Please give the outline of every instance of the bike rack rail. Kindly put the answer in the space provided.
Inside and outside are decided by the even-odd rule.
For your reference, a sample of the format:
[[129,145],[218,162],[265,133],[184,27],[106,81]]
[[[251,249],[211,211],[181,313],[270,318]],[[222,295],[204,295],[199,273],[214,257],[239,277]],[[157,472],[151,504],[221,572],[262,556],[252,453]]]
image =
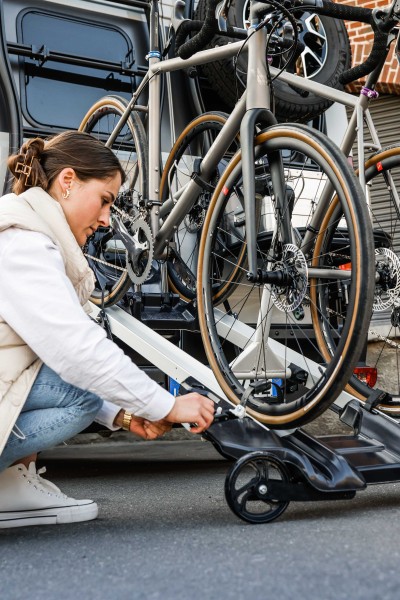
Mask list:
[[[291,500],[303,501],[320,500],[349,499],[369,484],[386,483],[400,481],[400,424],[394,419],[373,408],[366,406],[343,391],[332,407],[353,434],[313,436],[299,428],[288,431],[272,430],[240,411],[226,398],[210,368],[200,362],[118,306],[113,306],[105,310],[112,334],[121,340],[170,377],[177,381],[186,391],[197,390],[213,399],[218,405],[216,420],[203,435],[224,457],[238,461],[228,473],[225,484],[225,493],[228,504],[236,515],[246,521],[254,523],[263,523],[271,521],[280,515]],[[242,469],[248,468],[249,464],[257,474],[250,479],[243,501],[239,499],[233,483]],[[265,512],[252,513],[246,506],[262,502],[266,505]],[[99,307],[92,305],[92,317],[99,317],[101,312]],[[281,471],[281,476],[275,480],[271,474],[271,469]],[[307,366],[313,370],[318,368],[318,364],[307,360]]]

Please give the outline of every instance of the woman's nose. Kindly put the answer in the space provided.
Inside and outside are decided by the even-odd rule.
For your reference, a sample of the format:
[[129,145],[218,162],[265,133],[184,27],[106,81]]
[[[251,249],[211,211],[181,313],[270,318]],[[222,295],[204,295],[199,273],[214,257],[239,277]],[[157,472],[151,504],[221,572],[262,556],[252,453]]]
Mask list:
[[101,212],[98,220],[102,227],[108,227],[110,223],[110,208],[108,207],[104,209]]

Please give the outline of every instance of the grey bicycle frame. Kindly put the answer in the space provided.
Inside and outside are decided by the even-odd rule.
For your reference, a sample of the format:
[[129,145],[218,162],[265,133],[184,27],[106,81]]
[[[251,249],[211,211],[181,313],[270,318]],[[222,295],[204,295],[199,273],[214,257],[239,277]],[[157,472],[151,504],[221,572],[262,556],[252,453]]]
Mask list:
[[[149,69],[130,101],[125,111],[106,144],[111,147],[119,132],[126,122],[145,86],[149,85],[148,120],[149,169],[149,201],[151,208],[151,226],[155,240],[154,257],[161,258],[174,231],[194,204],[203,188],[193,179],[171,199],[161,203],[159,198],[160,176],[159,164],[160,150],[160,75],[232,57],[241,52],[249,51],[247,89],[237,104],[201,162],[200,177],[206,181],[211,176],[222,157],[237,135],[245,113],[255,107],[269,110],[269,98],[268,81],[265,76],[266,68],[266,30],[262,28],[249,37],[246,44],[242,41],[198,52],[187,60],[176,58],[161,60],[150,51],[149,58]],[[340,148],[348,156],[356,139],[358,148],[359,162],[359,177],[362,188],[365,189],[364,157],[364,118],[370,133],[375,147],[379,149],[379,139],[368,109],[370,98],[361,94],[356,97],[349,93],[331,88],[323,84],[285,72],[279,73],[278,69],[269,66],[272,77],[279,75],[280,80],[302,90],[311,92],[319,96],[352,108],[353,111]],[[331,185],[327,183],[321,195],[313,216],[310,229],[306,232],[301,246],[304,252],[312,246],[315,235],[312,231],[314,223],[320,223],[331,192]],[[366,87],[375,85],[384,62],[369,76]],[[159,46],[154,32],[157,28],[154,19],[150,29],[151,48]],[[266,4],[253,3],[253,15],[262,9],[265,14]],[[397,202],[400,209],[398,197]]]
[[[133,95],[125,111],[106,144],[111,147],[128,118],[145,86],[149,86],[148,118],[149,174],[148,178],[149,188],[150,223],[155,240],[154,255],[156,259],[161,257],[174,231],[194,204],[202,189],[200,185],[192,178],[184,190],[175,201],[167,201],[162,208],[159,196],[160,179],[159,160],[161,148],[160,139],[160,95],[161,91],[160,74],[172,72],[234,56],[243,49],[243,41],[212,49],[198,52],[188,60],[176,58],[159,61],[157,26],[158,20],[157,1],[153,0],[150,21],[150,39],[149,70]],[[265,49],[266,45],[266,32],[264,27],[248,37],[245,50],[249,52],[248,71],[248,92],[243,95],[201,163],[200,177],[207,181],[237,134],[246,111],[255,108],[269,110],[269,95]],[[267,5],[255,2],[252,6],[253,19],[258,19],[257,13],[266,13],[269,9]],[[169,213],[160,227],[160,217]],[[255,240],[253,246],[255,256]]]

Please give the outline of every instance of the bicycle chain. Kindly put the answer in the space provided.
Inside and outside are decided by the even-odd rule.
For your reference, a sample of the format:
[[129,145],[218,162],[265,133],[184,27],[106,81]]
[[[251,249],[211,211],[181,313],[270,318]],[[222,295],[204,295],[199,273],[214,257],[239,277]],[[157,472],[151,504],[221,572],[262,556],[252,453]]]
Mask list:
[[[374,330],[369,328],[368,331],[369,334],[375,337],[380,341],[382,341],[394,348],[400,350],[400,344],[397,343],[383,336],[378,332]],[[330,308],[326,308],[327,312],[337,317],[341,318],[344,317],[332,309]]]
[[107,266],[111,267],[115,269],[123,272],[127,272],[127,269],[125,268],[120,267],[108,262],[98,258],[93,257],[93,256],[87,253],[84,253],[84,256],[89,259]]

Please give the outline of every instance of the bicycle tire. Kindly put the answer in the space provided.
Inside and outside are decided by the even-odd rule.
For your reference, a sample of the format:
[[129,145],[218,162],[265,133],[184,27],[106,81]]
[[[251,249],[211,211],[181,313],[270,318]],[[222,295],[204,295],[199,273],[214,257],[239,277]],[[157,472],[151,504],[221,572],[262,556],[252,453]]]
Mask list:
[[[302,425],[314,419],[330,406],[344,388],[360,355],[372,304],[372,234],[365,201],[356,177],[340,150],[322,134],[303,125],[276,125],[256,137],[256,177],[259,187],[264,186],[263,231],[258,230],[257,249],[259,264],[290,273],[285,284],[273,286],[250,284],[243,279],[243,298],[231,298],[230,311],[215,311],[212,300],[213,281],[231,267],[214,256],[214,240],[225,206],[241,182],[241,157],[239,152],[230,162],[213,195],[203,228],[200,246],[198,276],[198,309],[200,328],[208,361],[224,393],[234,403],[246,402],[248,414],[273,428],[285,428]],[[350,255],[353,262],[349,285],[349,306],[341,337],[325,372],[313,363],[301,342],[303,331],[296,321],[295,310],[303,308],[307,293],[309,260],[301,252],[302,233],[310,226],[318,232],[318,223],[303,219],[301,227],[299,217],[307,194],[315,198],[315,179],[322,184],[328,179],[339,199],[346,223],[350,244]],[[274,235],[275,219],[274,204],[267,157],[278,150],[284,158],[285,171],[290,182],[285,187],[285,206],[290,208],[293,238],[295,243],[279,247],[279,236]],[[271,296],[276,306],[281,303],[285,329],[281,329],[282,343],[271,339],[274,329]],[[264,291],[263,314],[255,318],[253,309],[246,314],[246,302],[260,303]],[[345,276],[336,269],[328,272],[332,279]],[[296,351],[292,353],[289,343],[291,333]],[[296,157],[296,169],[287,162]],[[317,239],[328,234],[323,231],[319,231]],[[303,160],[303,169],[299,169],[299,160]],[[308,210],[313,213],[312,201]],[[321,264],[325,268],[324,260],[321,256]],[[270,217],[271,225],[265,224]]]
[[[138,207],[143,198],[147,198],[147,184],[148,158],[146,136],[143,125],[137,113],[133,111],[111,148],[125,167],[127,179],[121,189],[112,211],[115,216],[124,220],[125,225],[129,231],[130,224],[138,216]],[[95,275],[96,285],[90,300],[97,305],[111,306],[121,300],[132,285],[132,270],[130,264],[129,253],[114,233],[111,226],[107,228],[100,228],[89,241],[85,249],[85,254]],[[79,130],[88,132],[104,142],[108,140],[113,129],[125,110],[127,103],[126,99],[116,96],[107,96],[96,102],[89,110],[81,122]]]
[[[215,186],[223,170],[239,146],[238,138],[234,140],[221,160],[213,175],[206,184],[197,201],[183,221],[177,228],[174,235],[176,251],[179,256],[171,255],[167,263],[169,282],[170,289],[186,301],[193,301],[196,296],[197,281],[196,276],[199,238],[206,211],[212,195],[212,190]],[[162,202],[173,198],[174,191],[181,189],[190,179],[194,171],[198,170],[198,164],[205,155],[209,147],[224,125],[228,117],[226,113],[213,111],[205,113],[192,120],[179,135],[170,152],[164,167],[160,184],[160,198]],[[221,302],[230,294],[235,284],[235,277],[231,279],[215,293],[216,301]]]
[[[368,333],[368,350],[366,354],[366,365],[377,369],[377,380],[369,385],[361,379],[353,376],[346,389],[361,401],[365,401],[371,394],[374,387],[386,392],[386,397],[378,407],[388,412],[399,412],[399,407],[388,404],[383,401],[400,397],[399,363],[400,355],[400,329],[398,320],[400,300],[400,209],[396,200],[400,190],[400,146],[394,146],[378,151],[365,162],[365,175],[370,198],[369,210],[375,236],[375,245],[376,283],[373,308],[375,309]],[[329,329],[316,322],[316,337],[321,352],[325,360],[329,360],[331,347],[333,342]],[[386,374],[378,372],[381,365],[385,367]],[[386,201],[382,204],[382,189],[385,193]],[[314,302],[319,302],[315,296]],[[346,310],[345,304],[341,310]],[[387,177],[390,172],[391,180]],[[378,190],[374,192],[376,185]],[[327,214],[325,221],[329,218]]]

